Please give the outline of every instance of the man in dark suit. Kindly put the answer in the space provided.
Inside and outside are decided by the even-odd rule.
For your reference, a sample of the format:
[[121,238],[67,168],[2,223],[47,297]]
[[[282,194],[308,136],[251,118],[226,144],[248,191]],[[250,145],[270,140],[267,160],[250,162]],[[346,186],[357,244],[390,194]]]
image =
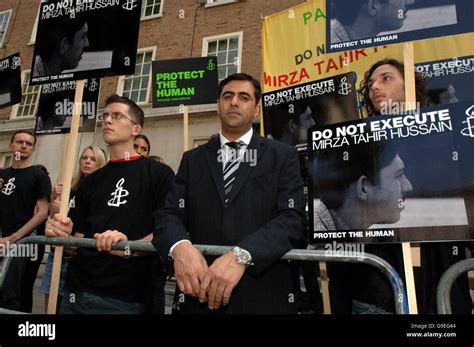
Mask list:
[[[296,150],[288,145],[261,137],[252,131],[252,120],[259,115],[260,83],[247,74],[240,73],[229,76],[220,83],[218,91],[218,112],[221,122],[221,134],[204,145],[185,153],[164,209],[157,212],[153,243],[163,258],[169,255],[173,258],[177,283],[180,291],[176,296],[176,308],[183,313],[296,313],[296,308],[288,263],[278,259],[306,237],[303,188]],[[191,243],[236,246],[233,250],[219,257],[204,257]]]

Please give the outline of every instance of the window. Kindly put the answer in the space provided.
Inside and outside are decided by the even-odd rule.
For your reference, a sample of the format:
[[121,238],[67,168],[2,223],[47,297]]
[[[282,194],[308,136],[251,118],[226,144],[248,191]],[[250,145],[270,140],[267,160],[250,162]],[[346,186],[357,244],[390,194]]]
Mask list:
[[207,0],[206,7],[208,7],[220,5],[231,3],[237,2],[239,0]]
[[37,108],[41,86],[30,86],[29,83],[31,70],[27,71],[23,72],[22,87],[22,100],[20,104],[13,107],[12,113],[16,118],[23,117],[32,117],[36,115]]
[[0,167],[5,169],[10,167],[12,162],[13,157],[11,153],[7,152],[9,153],[2,153],[0,163],[1,164]]
[[220,81],[228,76],[241,70],[241,63],[242,45],[243,33],[240,32],[235,33],[204,38],[203,49],[203,56],[216,56],[218,64],[218,77]]
[[41,0],[41,2],[39,6],[37,14],[33,28],[32,34],[31,35],[30,40],[28,44],[31,45],[35,43],[36,36],[37,32],[37,28],[38,24],[40,11],[41,7],[41,4],[49,0]]
[[137,103],[141,104],[148,103],[149,93],[151,81],[150,74],[151,76],[151,63],[154,59],[156,47],[151,49],[143,49],[138,51],[136,59],[135,71],[134,75],[121,77],[119,81],[119,88],[122,87],[117,92],[118,94],[129,98]]
[[7,30],[10,17],[12,10],[8,10],[6,11],[0,12],[0,47],[2,47]]
[[141,19],[146,19],[158,17],[162,15],[163,0],[142,0],[142,4]]

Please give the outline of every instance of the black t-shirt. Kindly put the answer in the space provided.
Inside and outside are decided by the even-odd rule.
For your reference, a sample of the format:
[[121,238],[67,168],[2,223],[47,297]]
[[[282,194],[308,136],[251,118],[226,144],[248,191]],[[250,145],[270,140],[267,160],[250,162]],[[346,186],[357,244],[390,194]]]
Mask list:
[[37,166],[32,166],[21,169],[8,168],[0,172],[0,176],[4,181],[0,194],[0,221],[3,237],[9,236],[15,232],[29,221],[33,216],[37,200],[44,198],[49,198],[51,191],[51,183],[48,175]]
[[[153,211],[163,207],[168,192],[171,186],[174,174],[170,167],[150,159],[141,157],[135,160],[119,162],[110,162],[105,166],[84,179],[75,197],[75,208],[71,209],[70,216],[74,223],[73,231],[83,233],[86,238],[93,238],[95,233],[101,233],[107,230],[117,230],[125,234],[130,241],[140,239],[153,232]],[[67,289],[72,292],[88,292],[132,302],[144,302],[153,278],[153,261],[151,256],[135,257],[127,259],[92,249],[80,248],[78,254],[70,260],[66,283]]]

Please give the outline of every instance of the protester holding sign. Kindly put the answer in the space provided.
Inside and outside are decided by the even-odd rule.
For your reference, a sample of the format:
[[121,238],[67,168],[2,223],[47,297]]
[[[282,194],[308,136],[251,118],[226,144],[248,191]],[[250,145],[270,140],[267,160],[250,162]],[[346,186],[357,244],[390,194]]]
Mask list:
[[[328,269],[332,308],[334,313],[380,313],[393,312],[393,295],[389,282],[379,271],[364,265],[328,264]],[[363,104],[370,117],[385,112],[390,115],[395,110],[405,110],[403,63],[392,60],[383,60],[374,64],[365,75],[362,85]],[[421,244],[421,268],[414,268],[419,312],[424,313],[436,313],[434,294],[441,275],[451,264],[464,258],[464,247],[463,243],[451,244]],[[403,276],[404,272],[402,250],[399,244],[370,244],[365,246],[365,251],[379,256],[388,261]],[[331,213],[331,208],[334,208],[337,194],[328,195],[323,194],[321,200],[329,205],[329,210],[318,215],[331,217],[337,229],[345,225],[347,229],[367,229],[369,223],[354,225],[350,217],[345,216],[343,205],[334,210],[338,213]],[[467,283],[465,277],[456,283],[453,289],[453,312],[460,313],[470,312],[471,308]],[[356,165],[347,171],[348,175],[355,176],[359,169],[376,165],[384,166],[387,161],[377,155],[377,151],[363,151],[373,155],[365,161],[351,151],[350,160],[340,165]],[[386,196],[393,200],[394,214],[383,214],[377,223],[393,223],[400,218],[400,212],[405,208],[404,194],[392,191]],[[413,188],[403,172],[403,160],[392,148],[390,158],[394,154],[399,166],[397,171],[393,171],[393,179],[398,180],[401,192],[407,192]],[[359,201],[364,197],[368,200],[373,189],[363,189],[367,182],[358,181],[346,193],[356,188],[361,191],[352,193],[353,198]],[[391,204],[380,202],[369,211],[351,214],[352,217],[367,220],[370,215],[387,209]],[[423,105],[426,98],[426,82],[417,74],[415,78],[416,84],[417,101]],[[381,188],[384,181],[383,169],[379,175],[366,177],[370,183],[373,178]],[[388,146],[383,141],[370,143],[372,147]],[[325,186],[334,186],[321,178],[320,184],[324,191]],[[327,227],[329,219],[322,216],[320,224]],[[345,174],[339,170],[335,169],[332,177]],[[324,175],[324,170],[316,170],[316,175]],[[387,168],[396,163],[393,161]],[[324,160],[320,163],[324,168]],[[339,191],[345,190],[339,186]],[[363,147],[368,145],[358,145]]]
[[110,160],[108,164],[85,178],[76,195],[75,207],[69,218],[62,218],[58,213],[47,223],[46,232],[48,236],[69,236],[72,230],[74,237],[96,238],[97,249],[80,248],[77,255],[70,260],[66,280],[66,290],[60,313],[92,313],[101,314],[108,313],[137,314],[142,313],[150,302],[153,273],[153,255],[134,254],[130,250],[115,251],[111,248],[120,241],[135,240],[149,241],[152,237],[153,213],[163,206],[174,175],[171,168],[155,161],[135,154],[133,146],[135,137],[141,133],[144,122],[144,111],[132,101],[126,98],[115,95],[107,98],[104,111],[101,116],[104,141],[109,145]]

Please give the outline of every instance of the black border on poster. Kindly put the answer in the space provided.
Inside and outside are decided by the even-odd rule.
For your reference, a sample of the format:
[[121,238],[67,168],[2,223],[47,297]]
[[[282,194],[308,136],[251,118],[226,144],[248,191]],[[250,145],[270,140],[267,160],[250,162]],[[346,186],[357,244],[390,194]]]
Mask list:
[[337,43],[331,43],[331,19],[335,16],[333,6],[326,6],[327,10],[326,25],[326,48],[328,53],[344,51],[399,43],[459,34],[473,32],[474,30],[474,22],[472,19],[474,16],[474,3],[470,0],[452,0],[456,6],[457,24],[439,26],[397,33],[394,31],[390,34],[378,36],[367,37],[363,37],[349,41]]
[[[431,175],[432,180],[421,188],[417,187],[420,191],[412,197],[463,197],[465,206],[465,215],[468,224],[460,224],[401,227],[385,227],[380,223],[376,229],[371,228],[362,230],[315,230],[315,211],[314,200],[317,194],[312,171],[314,156],[312,141],[309,152],[308,177],[309,193],[308,197],[309,217],[308,239],[310,243],[352,242],[373,243],[396,243],[400,242],[474,240],[474,163],[471,159],[474,155],[474,101],[438,106],[419,110],[419,112],[428,114],[439,111],[448,111],[452,130],[448,131],[446,127],[441,131],[432,129],[430,133],[414,135],[404,138],[400,135],[392,135],[392,129],[387,130],[389,138],[386,142],[396,146],[405,145],[405,152],[410,154],[411,162],[416,164],[417,171],[413,171],[418,178],[418,182],[428,181],[427,177],[422,175],[420,167]],[[308,129],[308,136],[312,140],[312,133],[317,131],[321,134],[328,129],[335,135],[337,128],[361,127],[365,124],[363,129],[372,129],[371,123],[384,124],[395,124],[401,118],[406,118],[409,114],[398,116],[381,116],[316,128]],[[439,170],[430,170],[426,165],[432,162],[431,166],[440,168],[441,158],[435,159],[438,154],[447,160],[455,161],[456,173],[448,182],[441,180],[446,177],[452,177],[447,173],[443,173]],[[432,150],[434,158],[421,158],[417,157],[420,150],[406,145],[411,145],[416,141],[426,144],[425,154]],[[351,141],[347,144],[342,143],[342,137],[339,137],[338,146],[333,139],[332,144],[335,150],[342,151],[349,146],[354,146]],[[393,129],[395,133],[404,134],[404,131],[419,131],[421,126],[415,129],[404,125]],[[435,153],[429,145],[440,141],[444,139]],[[442,122],[437,120],[432,123],[428,120],[425,125],[430,126],[434,123],[440,130]],[[442,187],[437,186],[436,182],[442,182]],[[367,236],[365,231],[373,231]],[[352,234],[348,232],[357,232],[362,234]],[[438,113],[432,117],[438,117]],[[317,238],[316,233],[320,234]]]
[[0,95],[8,92],[10,95],[9,101],[3,104],[0,104],[0,107],[5,107],[14,105],[20,103],[22,99],[21,80],[21,62],[20,53],[16,53],[0,60]]
[[[134,74],[139,31],[142,0],[117,0],[113,3],[108,0],[103,0],[83,3],[76,0],[63,0],[50,3],[42,3],[39,14],[38,25],[32,62],[32,71],[30,79],[30,85],[37,85],[56,82],[97,78],[108,76],[129,75]],[[39,47],[42,41],[47,43],[51,41],[46,35],[46,21],[60,22],[57,26],[64,27],[78,18],[86,20],[88,27],[88,32],[87,36],[89,45],[82,53],[79,64],[75,68],[65,69],[58,73],[49,73],[40,67],[45,65],[39,62]],[[59,11],[60,7],[64,2],[67,6]],[[54,31],[64,32],[64,30],[58,29]],[[85,59],[88,54],[89,58]]]

